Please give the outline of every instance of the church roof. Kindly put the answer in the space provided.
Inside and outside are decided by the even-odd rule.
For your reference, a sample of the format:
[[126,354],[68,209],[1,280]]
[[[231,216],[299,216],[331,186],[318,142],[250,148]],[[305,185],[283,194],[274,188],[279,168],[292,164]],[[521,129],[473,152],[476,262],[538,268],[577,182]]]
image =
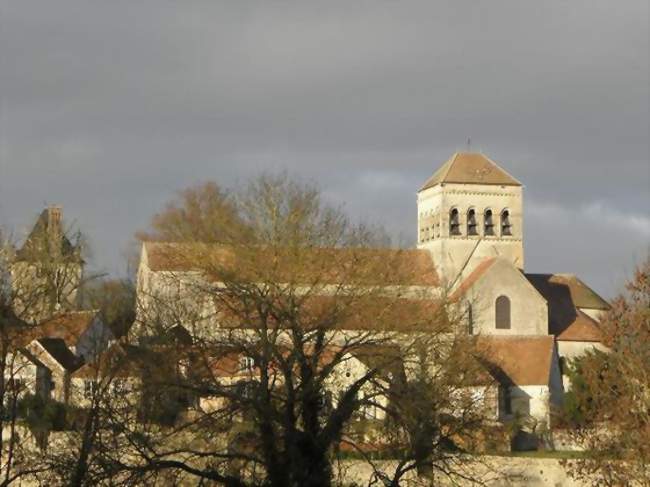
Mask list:
[[485,350],[484,359],[488,368],[499,382],[508,382],[518,386],[535,385],[549,385],[554,348],[554,338],[550,336],[482,336],[477,339],[480,347]]
[[561,341],[588,341],[597,342],[602,340],[602,334],[597,322],[580,309],[595,309],[603,311],[609,309],[609,304],[574,275],[564,274],[526,274],[526,277],[547,301],[549,313],[549,332],[557,337]]
[[606,301],[590,288],[576,276],[571,274],[525,274],[529,281],[544,295],[548,295],[555,296],[559,293],[568,293],[572,301],[576,307],[603,310],[607,310],[611,307]]
[[[226,269],[237,269],[240,278],[248,273],[246,266],[257,265],[275,268],[274,275],[277,279],[298,280],[303,279],[308,282],[316,280],[333,284],[347,282],[368,285],[391,285],[436,286],[440,283],[430,251],[422,249],[324,248],[310,248],[296,255],[276,249],[254,248],[238,249],[232,246],[184,243],[144,242],[143,248],[146,253],[148,267],[153,271],[186,272],[195,271],[217,266]],[[250,275],[256,275],[256,270],[252,269]]]
[[488,157],[481,153],[457,152],[434,173],[424,184],[419,191],[422,191],[442,183],[454,183],[477,184],[519,186],[522,184],[514,178]]

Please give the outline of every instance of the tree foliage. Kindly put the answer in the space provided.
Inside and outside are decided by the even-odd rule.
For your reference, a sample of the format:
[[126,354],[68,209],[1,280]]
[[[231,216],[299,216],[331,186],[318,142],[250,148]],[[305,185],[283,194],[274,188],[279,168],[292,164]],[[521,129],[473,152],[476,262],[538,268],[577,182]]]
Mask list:
[[595,350],[586,354],[575,363],[571,373],[572,389],[567,398],[575,436],[590,452],[589,457],[578,462],[572,462],[573,473],[578,476],[596,475],[605,485],[624,485],[631,481],[639,481],[647,485],[650,481],[650,371],[650,258],[636,270],[634,277],[626,286],[626,291],[613,301],[611,310],[606,314],[601,323],[608,352]]
[[334,484],[343,450],[354,450],[364,459],[385,448],[400,454],[399,471],[386,471],[374,462],[375,476],[397,486],[410,471],[430,476],[435,468],[447,476],[465,475],[452,455],[470,445],[465,439],[485,419],[481,395],[462,394],[464,387],[479,386],[470,379],[477,366],[454,306],[441,294],[432,295],[426,286],[410,286],[423,280],[422,269],[405,258],[405,250],[377,248],[385,239],[382,233],[354,223],[339,209],[326,205],[317,188],[279,176],[263,175],[234,197],[210,184],[190,189],[153,219],[151,235],[173,241],[150,248],[150,257],[173,263],[179,270],[191,264],[192,272],[170,271],[158,284],[138,294],[138,313],[131,334],[139,357],[146,357],[139,370],[138,394],[124,395],[129,407],[116,408],[113,400],[96,401],[98,424],[83,450],[86,482],[117,481],[124,485],[211,481],[227,485],[326,486]]

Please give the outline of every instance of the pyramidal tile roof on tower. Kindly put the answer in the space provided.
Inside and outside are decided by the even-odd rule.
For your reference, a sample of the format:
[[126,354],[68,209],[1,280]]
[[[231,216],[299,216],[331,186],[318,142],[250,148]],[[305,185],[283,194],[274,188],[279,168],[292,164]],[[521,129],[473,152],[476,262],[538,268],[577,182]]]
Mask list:
[[521,183],[504,170],[496,163],[481,153],[457,152],[426,181],[419,191],[422,191],[442,183],[480,184],[495,185],[521,186]]

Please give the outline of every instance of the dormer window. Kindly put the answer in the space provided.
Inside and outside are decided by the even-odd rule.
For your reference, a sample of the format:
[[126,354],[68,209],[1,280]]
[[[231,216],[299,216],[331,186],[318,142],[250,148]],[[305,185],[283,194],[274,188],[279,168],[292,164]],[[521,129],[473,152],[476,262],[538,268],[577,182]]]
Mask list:
[[493,214],[491,209],[486,209],[484,215],[484,235],[487,236],[494,236],[495,234],[494,229]]
[[512,236],[512,226],[510,221],[510,217],[509,210],[505,209],[501,213],[501,236]]
[[461,235],[460,226],[459,212],[457,208],[453,208],[450,212],[450,235]]
[[474,209],[469,209],[467,215],[467,235],[471,235],[473,236],[478,235],[478,231],[476,217],[476,213]]

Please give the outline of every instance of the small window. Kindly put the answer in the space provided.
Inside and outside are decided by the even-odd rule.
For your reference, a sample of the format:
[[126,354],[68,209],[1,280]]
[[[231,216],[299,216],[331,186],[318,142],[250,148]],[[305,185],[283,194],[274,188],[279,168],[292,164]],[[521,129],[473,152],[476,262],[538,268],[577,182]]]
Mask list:
[[486,209],[484,215],[484,235],[489,236],[495,236],[494,229],[493,214],[491,209]]
[[501,236],[512,236],[512,228],[510,220],[509,210],[504,209],[501,214]]
[[467,235],[474,235],[472,236],[478,235],[478,231],[476,219],[476,214],[474,209],[470,209],[467,214]]
[[450,212],[450,235],[461,235],[460,226],[459,212],[457,208],[453,208]]
[[496,299],[495,308],[495,323],[497,329],[511,329],[511,307],[509,297],[501,295]]
[[467,302],[467,326],[469,336],[474,334],[473,325],[473,312],[471,303]]
[[251,357],[245,356],[240,358],[240,370],[246,372],[252,372],[254,368],[254,359]]
[[98,383],[93,380],[84,380],[84,390],[83,394],[84,398],[89,399],[90,399],[95,395],[98,390]]

